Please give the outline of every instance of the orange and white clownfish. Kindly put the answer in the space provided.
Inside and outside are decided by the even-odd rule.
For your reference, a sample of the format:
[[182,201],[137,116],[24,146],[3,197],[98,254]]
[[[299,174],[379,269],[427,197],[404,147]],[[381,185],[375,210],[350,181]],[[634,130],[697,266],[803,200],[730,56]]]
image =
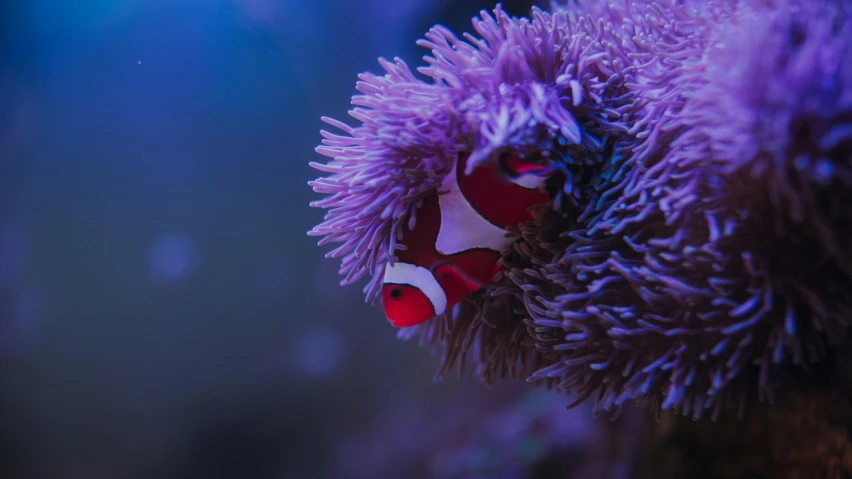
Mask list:
[[532,206],[546,203],[551,197],[543,188],[551,168],[545,164],[529,161],[516,156],[504,155],[497,161],[478,166],[469,176],[464,173],[468,154],[460,155],[439,189],[443,194],[435,192],[426,198],[418,210],[414,229],[405,229],[400,243],[407,249],[397,251],[395,264],[386,266],[383,279],[382,302],[387,319],[396,327],[410,327],[429,320],[453,307],[467,296],[488,284],[500,270],[498,263],[501,251],[510,246],[512,240],[506,237],[506,229],[533,220],[528,210]]

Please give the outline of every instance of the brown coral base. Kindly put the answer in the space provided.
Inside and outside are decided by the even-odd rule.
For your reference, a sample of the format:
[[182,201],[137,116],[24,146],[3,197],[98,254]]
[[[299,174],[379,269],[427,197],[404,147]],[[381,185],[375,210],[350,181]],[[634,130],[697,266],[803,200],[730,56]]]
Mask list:
[[634,477],[645,479],[704,478],[735,479],[746,478],[799,479],[831,479],[852,478],[852,384],[849,363],[842,367],[836,367],[830,374],[830,381],[816,381],[807,378],[796,388],[777,399],[774,405],[752,404],[742,420],[734,414],[727,415],[716,422],[691,420],[687,418],[666,416],[657,424],[657,438],[649,453],[638,467]]

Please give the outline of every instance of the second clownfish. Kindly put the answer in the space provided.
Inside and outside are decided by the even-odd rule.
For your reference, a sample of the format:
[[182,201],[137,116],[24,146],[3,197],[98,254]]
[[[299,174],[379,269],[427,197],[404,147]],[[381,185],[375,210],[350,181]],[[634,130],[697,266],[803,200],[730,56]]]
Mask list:
[[543,188],[551,169],[546,165],[507,155],[496,161],[479,166],[470,174],[464,174],[468,154],[461,154],[442,183],[440,196],[437,191],[426,198],[418,211],[414,228],[404,230],[401,243],[406,249],[396,251],[397,260],[385,269],[382,293],[382,302],[387,319],[396,327],[410,327],[429,320],[453,307],[466,297],[489,283],[499,271],[500,253],[514,241],[506,236],[506,229],[533,220],[528,208],[548,202],[550,196]]

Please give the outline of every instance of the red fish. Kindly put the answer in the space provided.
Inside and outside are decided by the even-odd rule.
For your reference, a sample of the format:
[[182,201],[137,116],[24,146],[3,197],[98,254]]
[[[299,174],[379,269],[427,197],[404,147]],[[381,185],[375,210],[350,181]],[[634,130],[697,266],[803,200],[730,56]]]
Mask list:
[[397,260],[385,269],[382,297],[384,311],[391,324],[397,327],[414,326],[441,314],[490,282],[499,271],[500,252],[513,242],[506,235],[506,229],[533,220],[528,210],[532,206],[546,203],[551,196],[542,189],[550,170],[547,165],[513,156],[505,156],[498,162],[492,162],[475,168],[470,175],[464,174],[468,154],[461,154],[451,171],[445,178],[440,189],[444,194],[435,193],[426,198],[418,211],[414,230],[404,230],[401,244],[407,248],[396,252]]

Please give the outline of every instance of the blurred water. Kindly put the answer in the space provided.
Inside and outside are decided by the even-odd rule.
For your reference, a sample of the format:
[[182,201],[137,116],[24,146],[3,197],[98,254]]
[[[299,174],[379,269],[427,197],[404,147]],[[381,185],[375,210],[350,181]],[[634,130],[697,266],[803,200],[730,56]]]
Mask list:
[[172,282],[180,280],[192,272],[198,264],[200,260],[193,241],[185,234],[169,234],[159,237],[149,250],[148,255],[149,270],[153,280],[161,282]]
[[333,373],[339,366],[344,357],[346,346],[345,340],[337,330],[327,327],[315,327],[306,332],[298,341],[294,348],[294,362],[295,369],[308,376],[321,378]]

